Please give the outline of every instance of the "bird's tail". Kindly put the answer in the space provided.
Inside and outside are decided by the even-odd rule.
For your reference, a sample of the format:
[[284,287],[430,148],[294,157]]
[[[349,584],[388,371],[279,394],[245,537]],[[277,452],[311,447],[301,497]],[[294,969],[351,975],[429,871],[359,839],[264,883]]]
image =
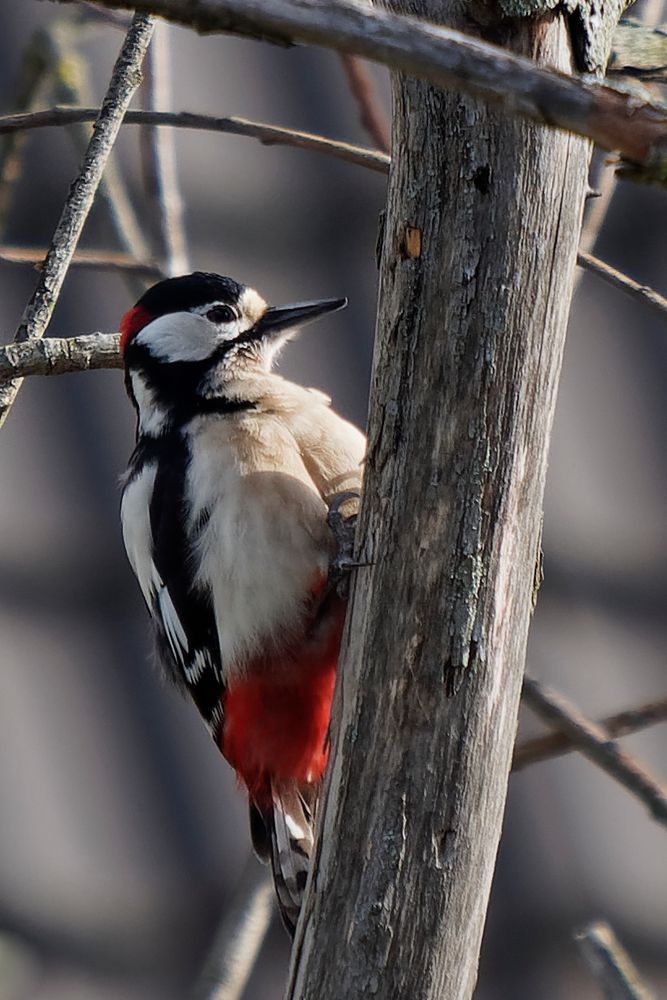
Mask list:
[[260,859],[271,864],[274,882],[279,908],[283,922],[290,935],[294,935],[306,884],[314,840],[315,814],[319,785],[300,786],[293,782],[272,782],[270,803],[250,802],[250,822],[253,845]]

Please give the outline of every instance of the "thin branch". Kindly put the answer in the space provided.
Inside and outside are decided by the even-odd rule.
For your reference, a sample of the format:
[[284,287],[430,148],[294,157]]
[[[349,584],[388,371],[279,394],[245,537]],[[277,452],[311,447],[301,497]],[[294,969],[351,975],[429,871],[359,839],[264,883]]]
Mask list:
[[[324,153],[384,174],[388,173],[391,158],[383,153],[307,133],[233,117],[218,117],[187,112],[164,112],[128,111],[123,124],[132,125],[151,125],[221,132],[254,138],[266,145],[285,145]],[[638,283],[609,265],[586,253],[579,253],[578,264],[660,314],[663,320],[667,315],[667,299],[649,287]],[[19,130],[61,126],[95,120],[96,109],[56,107],[44,111],[0,117],[0,135]]]
[[[593,251],[603,224],[613,199],[616,188],[618,175],[608,160],[601,165],[599,172],[599,196],[587,210],[580,240],[579,248],[580,254],[589,254]],[[641,20],[647,30],[652,30],[661,19],[665,8],[665,0],[647,0],[642,9]],[[622,24],[618,24],[614,36],[610,66],[614,61],[614,52],[617,48],[619,40],[619,32],[622,36]],[[583,271],[577,270],[575,280],[575,290],[578,286]]]
[[627,953],[623,949],[610,926],[602,921],[590,924],[574,935],[582,955],[603,992],[607,1000],[653,1000],[653,994],[642,982],[638,972]]
[[237,1000],[241,997],[269,927],[274,910],[272,883],[267,871],[253,855],[248,861],[233,899],[217,932],[204,970],[194,992],[193,1000]]
[[80,15],[83,20],[100,21],[111,25],[125,32],[130,28],[130,21],[128,17],[117,13],[111,10],[107,10],[96,7],[90,0],[80,0],[82,8]]
[[[251,121],[237,117],[218,117],[187,112],[168,112],[128,111],[123,122],[128,125],[151,125],[211,131],[250,137],[258,140],[265,145],[284,145],[328,154],[348,162],[386,174],[389,170],[390,158],[386,154],[351,144],[296,130]],[[98,113],[95,109],[62,107],[56,107],[45,111],[0,117],[0,135],[23,129],[54,127],[95,120]]]
[[389,127],[379,107],[372,80],[364,62],[357,56],[343,53],[340,57],[352,94],[356,101],[359,111],[361,124],[379,149],[389,155],[391,146]]
[[[598,726],[605,730],[607,739],[614,739],[640,731],[667,720],[667,697],[607,717],[597,722]],[[515,747],[512,770],[517,771],[535,763],[570,753],[578,749],[564,732],[556,732],[524,741]]]
[[[183,204],[179,189],[174,142],[174,133],[170,130],[150,126],[141,132],[142,159],[147,193],[155,208],[151,215],[156,220],[160,246],[160,253],[166,273],[171,276],[185,273],[190,270],[183,215]],[[158,21],[147,56],[145,89],[147,111],[157,111],[160,106],[168,110],[172,107],[170,43],[170,26]]]
[[336,4],[299,0],[200,0],[194,5],[191,0],[96,0],[101,7],[136,8],[153,13],[204,32],[218,31],[251,36],[285,44],[300,42],[355,53],[441,87],[481,97],[510,112],[590,138],[603,148],[620,151],[626,160],[641,167],[643,179],[667,182],[667,113],[661,107],[647,103],[636,95],[591,80],[536,66],[533,61],[457,31],[352,0],[337,0]]
[[[126,110],[140,80],[140,67],[151,37],[153,26],[152,19],[142,15],[135,15],[114,67],[109,87],[79,173],[71,188],[54,235],[37,287],[25,309],[15,337],[16,342],[43,336],[49,322],[82,230],[90,209],[107,160],[119,131]],[[20,387],[20,381],[14,381],[5,385],[0,393],[0,427],[6,418]]]
[[56,375],[93,370],[122,368],[122,360],[119,350],[119,334],[94,333],[89,335],[66,338],[40,338],[12,344],[0,348],[0,386],[14,379],[32,375]]
[[602,727],[583,716],[576,707],[559,694],[526,677],[523,686],[523,699],[533,710],[548,722],[566,734],[574,745],[586,756],[614,778],[643,802],[656,820],[667,825],[667,790],[634,759],[610,739]]
[[[77,51],[76,42],[80,35],[82,26],[91,13],[77,10],[78,18],[75,23],[61,20],[48,27],[49,48],[54,84],[55,102],[69,106],[77,106],[89,100],[92,89],[88,64]],[[150,250],[118,167],[112,154],[108,159],[95,196],[108,218],[121,250],[140,258],[149,258]],[[83,155],[90,140],[90,131],[81,122],[76,137],[77,154]],[[131,284],[131,291],[138,297],[143,290],[136,282]]]
[[650,287],[639,283],[610,265],[587,253],[579,252],[577,256],[577,262],[580,267],[594,274],[605,282],[622,291],[635,300],[651,308],[654,312],[658,313],[663,320],[667,319],[667,299]]
[[[595,245],[615,192],[617,184],[617,176],[610,163],[606,162],[599,167],[599,178],[596,185],[598,195],[587,209],[580,239],[579,251],[582,255],[590,253]],[[582,273],[577,272],[577,285]]]
[[[150,280],[158,280],[166,275],[156,263],[140,260],[130,255],[115,251],[104,251],[78,250],[70,261],[70,267],[75,267],[110,271],[129,272]],[[19,265],[30,265],[41,271],[48,252],[46,248],[31,248],[0,244],[0,262]]]

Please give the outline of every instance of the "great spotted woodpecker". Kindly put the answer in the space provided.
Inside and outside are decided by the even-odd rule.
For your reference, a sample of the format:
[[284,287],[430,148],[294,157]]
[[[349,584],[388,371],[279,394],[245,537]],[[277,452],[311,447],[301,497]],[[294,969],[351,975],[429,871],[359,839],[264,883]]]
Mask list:
[[337,548],[326,517],[336,497],[359,494],[365,439],[359,430],[332,411],[327,396],[288,381],[271,371],[276,355],[295,330],[311,320],[346,306],[346,299],[329,299],[271,309],[253,289],[216,274],[198,272],[154,284],[121,320],[121,341],[128,393],[137,413],[137,441],[123,485],[121,512],[125,548],[155,626],[158,655],[168,674],[192,697],[213,738],[248,790],[252,839],[258,855],[272,865],[279,906],[288,931],[296,925],[312,847],[315,805],[327,758],[327,734],[345,604],[329,575]]

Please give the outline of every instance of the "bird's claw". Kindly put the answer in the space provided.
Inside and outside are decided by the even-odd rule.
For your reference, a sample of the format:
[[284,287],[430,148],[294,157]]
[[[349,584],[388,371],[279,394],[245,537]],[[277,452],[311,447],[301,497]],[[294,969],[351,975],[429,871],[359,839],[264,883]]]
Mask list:
[[[336,553],[330,565],[329,574],[330,587],[335,588],[340,597],[346,597],[349,586],[349,571],[359,564],[354,559],[354,547],[358,505],[360,494],[355,491],[346,491],[336,495],[332,498],[327,515],[327,523],[334,536],[336,543]],[[353,512],[345,515],[341,509],[352,501],[357,501]]]

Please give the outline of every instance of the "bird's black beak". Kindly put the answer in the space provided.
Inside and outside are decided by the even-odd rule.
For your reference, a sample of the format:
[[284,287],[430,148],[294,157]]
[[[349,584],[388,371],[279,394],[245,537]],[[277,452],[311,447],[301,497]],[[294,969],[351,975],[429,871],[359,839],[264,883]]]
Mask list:
[[278,307],[270,307],[258,321],[252,331],[253,337],[261,338],[268,335],[269,337],[281,331],[296,329],[326,314],[337,311],[346,307],[348,302],[347,298],[317,300]]

